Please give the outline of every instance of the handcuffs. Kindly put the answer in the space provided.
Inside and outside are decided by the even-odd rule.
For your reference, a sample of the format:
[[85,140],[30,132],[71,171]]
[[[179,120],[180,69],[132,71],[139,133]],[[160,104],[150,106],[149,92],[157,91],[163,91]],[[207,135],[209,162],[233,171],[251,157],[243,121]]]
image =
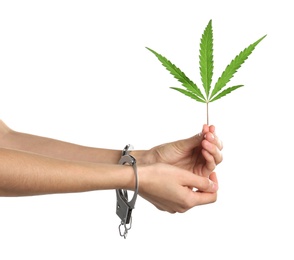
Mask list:
[[129,229],[131,229],[132,223],[132,210],[134,209],[137,197],[139,186],[138,176],[136,163],[136,159],[132,156],[128,153],[130,153],[129,149],[132,149],[132,146],[129,144],[125,146],[125,147],[122,151],[122,155],[119,161],[119,164],[124,165],[128,165],[132,166],[135,174],[135,187],[133,196],[131,200],[128,200],[128,191],[125,189],[116,189],[116,196],[117,200],[116,205],[116,213],[119,217],[121,220],[121,222],[118,228],[120,236],[124,237],[126,239],[127,234]]

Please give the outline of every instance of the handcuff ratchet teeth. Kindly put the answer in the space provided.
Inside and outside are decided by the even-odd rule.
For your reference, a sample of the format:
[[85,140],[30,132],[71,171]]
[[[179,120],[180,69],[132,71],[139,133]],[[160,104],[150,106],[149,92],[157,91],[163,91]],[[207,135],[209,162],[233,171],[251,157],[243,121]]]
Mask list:
[[130,153],[129,149],[132,149],[132,147],[129,143],[129,145],[126,145],[122,152],[122,155],[119,161],[119,164],[124,165],[128,165],[132,166],[135,174],[135,187],[133,196],[131,200],[128,200],[128,191],[125,189],[116,189],[116,196],[117,200],[116,205],[116,214],[120,217],[121,221],[120,225],[119,226],[119,234],[125,238],[126,238],[128,232],[131,228],[132,224],[132,210],[134,209],[137,197],[139,185],[138,176],[137,172],[136,159],[132,156],[128,153]]

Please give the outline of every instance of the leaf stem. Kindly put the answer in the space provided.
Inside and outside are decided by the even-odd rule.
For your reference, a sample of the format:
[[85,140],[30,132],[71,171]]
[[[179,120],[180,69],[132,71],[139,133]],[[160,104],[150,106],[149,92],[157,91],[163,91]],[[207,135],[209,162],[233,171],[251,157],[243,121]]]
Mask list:
[[206,108],[207,120],[207,125],[209,125],[209,111],[208,106],[209,102],[207,100],[206,104]]

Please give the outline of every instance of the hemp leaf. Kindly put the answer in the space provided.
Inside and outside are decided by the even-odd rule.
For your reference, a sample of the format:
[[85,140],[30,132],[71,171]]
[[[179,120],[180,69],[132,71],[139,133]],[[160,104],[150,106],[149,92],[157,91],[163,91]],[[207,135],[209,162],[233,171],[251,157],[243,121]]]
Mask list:
[[209,124],[209,117],[208,104],[218,99],[245,85],[237,85],[225,88],[224,88],[255,48],[266,36],[265,35],[241,51],[226,67],[212,89],[211,88],[214,64],[213,61],[213,39],[212,20],[210,20],[204,31],[200,40],[199,60],[201,81],[202,81],[202,86],[204,90],[204,94],[192,80],[187,77],[184,73],[169,60],[155,51],[147,47],[146,48],[153,53],[167,70],[181,83],[184,88],[170,87],[173,89],[199,102],[206,103],[207,124]]

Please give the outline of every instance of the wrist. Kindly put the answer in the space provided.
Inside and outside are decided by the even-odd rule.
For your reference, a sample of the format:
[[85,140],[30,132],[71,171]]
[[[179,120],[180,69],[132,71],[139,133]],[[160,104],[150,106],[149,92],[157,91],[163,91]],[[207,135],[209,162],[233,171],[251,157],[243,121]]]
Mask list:
[[130,156],[131,155],[135,158],[138,165],[143,165],[150,164],[154,163],[153,157],[150,151],[151,150],[134,150],[130,152]]

